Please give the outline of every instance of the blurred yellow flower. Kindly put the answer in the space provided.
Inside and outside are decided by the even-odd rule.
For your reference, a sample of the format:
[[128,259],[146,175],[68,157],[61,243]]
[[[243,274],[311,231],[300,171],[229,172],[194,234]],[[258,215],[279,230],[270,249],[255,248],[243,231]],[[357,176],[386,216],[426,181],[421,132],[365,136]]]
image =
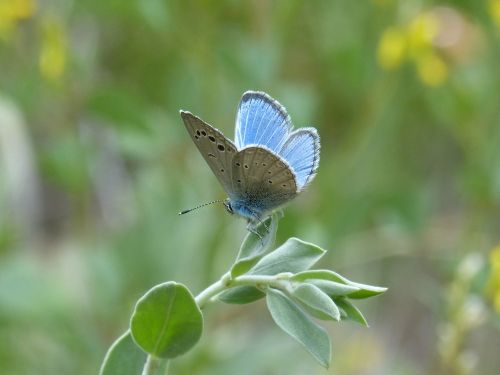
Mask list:
[[402,29],[395,27],[387,28],[382,35],[378,48],[377,54],[379,63],[383,68],[391,70],[400,66],[404,59],[406,44],[406,35]]
[[39,67],[42,75],[49,80],[54,81],[61,77],[65,69],[67,57],[67,49],[66,40],[63,27],[59,20],[53,17],[48,17],[42,21],[42,35],[41,50],[39,60]]
[[487,290],[489,295],[492,300],[495,310],[500,313],[500,244],[491,251],[490,256],[490,275],[488,283]]
[[32,17],[36,10],[36,0],[0,0],[0,38],[7,39],[10,35],[19,21]]
[[435,87],[440,85],[446,80],[448,73],[448,68],[446,64],[443,59],[433,52],[429,52],[420,56],[416,59],[416,63],[418,75],[422,82],[430,86]]
[[435,41],[440,31],[440,19],[432,12],[426,12],[414,17],[405,27],[390,27],[385,30],[381,36],[377,51],[377,58],[381,67],[388,70],[394,70],[404,63],[405,60],[415,64],[419,79],[426,85],[436,87],[444,83],[448,76],[449,72],[449,67],[439,54],[439,49],[435,46]]
[[491,16],[496,25],[500,27],[500,0],[489,0],[488,9]]
[[408,26],[407,30],[408,38],[408,48],[410,57],[418,59],[430,49],[432,50],[433,42],[437,35],[439,30],[439,21],[432,13],[423,13],[412,20]]

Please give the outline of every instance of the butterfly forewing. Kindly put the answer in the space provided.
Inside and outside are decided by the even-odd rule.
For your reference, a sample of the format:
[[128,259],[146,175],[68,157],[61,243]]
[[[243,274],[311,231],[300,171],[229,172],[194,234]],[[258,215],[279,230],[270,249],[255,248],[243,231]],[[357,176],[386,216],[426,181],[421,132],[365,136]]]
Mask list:
[[236,121],[235,138],[235,143],[239,150],[250,145],[263,145],[272,151],[276,152],[281,148],[292,128],[291,120],[284,107],[278,102],[265,93],[252,91],[246,91],[242,97],[238,109]]
[[188,132],[205,160],[212,170],[228,194],[233,190],[232,161],[237,152],[236,148],[232,142],[228,139],[219,131],[196,116],[189,112],[181,111],[181,116]]
[[234,182],[233,198],[244,201],[251,208],[257,211],[270,211],[284,204],[293,198],[297,193],[297,187],[294,174],[284,160],[267,149],[260,147],[247,147],[237,153],[234,157],[232,171]]

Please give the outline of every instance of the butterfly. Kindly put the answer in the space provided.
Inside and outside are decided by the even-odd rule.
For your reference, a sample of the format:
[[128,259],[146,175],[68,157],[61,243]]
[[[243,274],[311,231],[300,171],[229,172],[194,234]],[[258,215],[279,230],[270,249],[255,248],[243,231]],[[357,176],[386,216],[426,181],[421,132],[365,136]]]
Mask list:
[[237,111],[234,143],[218,130],[188,111],[179,111],[188,132],[201,154],[227,193],[228,198],[223,202],[228,212],[246,218],[250,227],[257,225],[274,211],[289,202],[308,186],[315,176],[319,165],[320,153],[320,139],[316,128],[308,127],[294,130],[290,117],[280,103],[264,92],[248,91],[243,94]]

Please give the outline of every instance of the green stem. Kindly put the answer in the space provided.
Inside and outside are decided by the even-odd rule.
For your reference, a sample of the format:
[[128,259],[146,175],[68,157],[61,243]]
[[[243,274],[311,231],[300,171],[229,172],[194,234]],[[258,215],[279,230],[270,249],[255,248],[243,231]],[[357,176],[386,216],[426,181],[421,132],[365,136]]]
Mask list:
[[142,375],[151,375],[155,374],[156,370],[160,367],[161,363],[161,359],[148,355],[147,359],[142,372]]
[[289,285],[288,278],[292,275],[288,273],[285,273],[272,276],[258,275],[242,275],[232,279],[229,272],[222,276],[222,278],[208,287],[196,296],[195,300],[200,309],[201,309],[216,296],[225,290],[239,286],[249,286],[264,287],[271,286],[286,290]]
[[225,273],[221,278],[221,279],[211,285],[204,290],[195,297],[195,300],[200,309],[201,309],[209,302],[211,298],[228,288],[228,282],[230,279],[230,273]]

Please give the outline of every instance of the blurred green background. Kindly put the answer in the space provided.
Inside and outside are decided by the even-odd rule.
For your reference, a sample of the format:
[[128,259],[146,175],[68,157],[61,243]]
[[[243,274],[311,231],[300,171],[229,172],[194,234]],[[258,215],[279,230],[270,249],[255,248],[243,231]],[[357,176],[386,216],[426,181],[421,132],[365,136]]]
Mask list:
[[497,374],[499,369],[500,321],[500,0],[443,2],[411,0],[335,1],[197,1],[133,0],[128,1],[0,0],[0,373],[5,374],[96,374],[108,346],[124,331],[136,300],[153,285],[170,279],[184,283],[196,294],[228,269],[245,234],[245,224],[216,205],[179,218],[176,212],[203,202],[226,197],[187,134],[177,111],[190,110],[232,137],[236,107],[242,93],[249,89],[266,91],[286,106],[296,126],[316,125],[322,144],[319,173],[309,189],[286,208],[278,233],[280,242],[293,235],[330,250],[320,266],[331,268],[356,281],[389,287],[382,297],[358,303],[372,327],[368,329],[349,323],[328,325],[333,342],[333,361],[330,370],[321,369],[311,357],[274,325],[262,301],[243,307],[214,304],[206,309],[206,330],[196,349],[172,363],[171,374]]

